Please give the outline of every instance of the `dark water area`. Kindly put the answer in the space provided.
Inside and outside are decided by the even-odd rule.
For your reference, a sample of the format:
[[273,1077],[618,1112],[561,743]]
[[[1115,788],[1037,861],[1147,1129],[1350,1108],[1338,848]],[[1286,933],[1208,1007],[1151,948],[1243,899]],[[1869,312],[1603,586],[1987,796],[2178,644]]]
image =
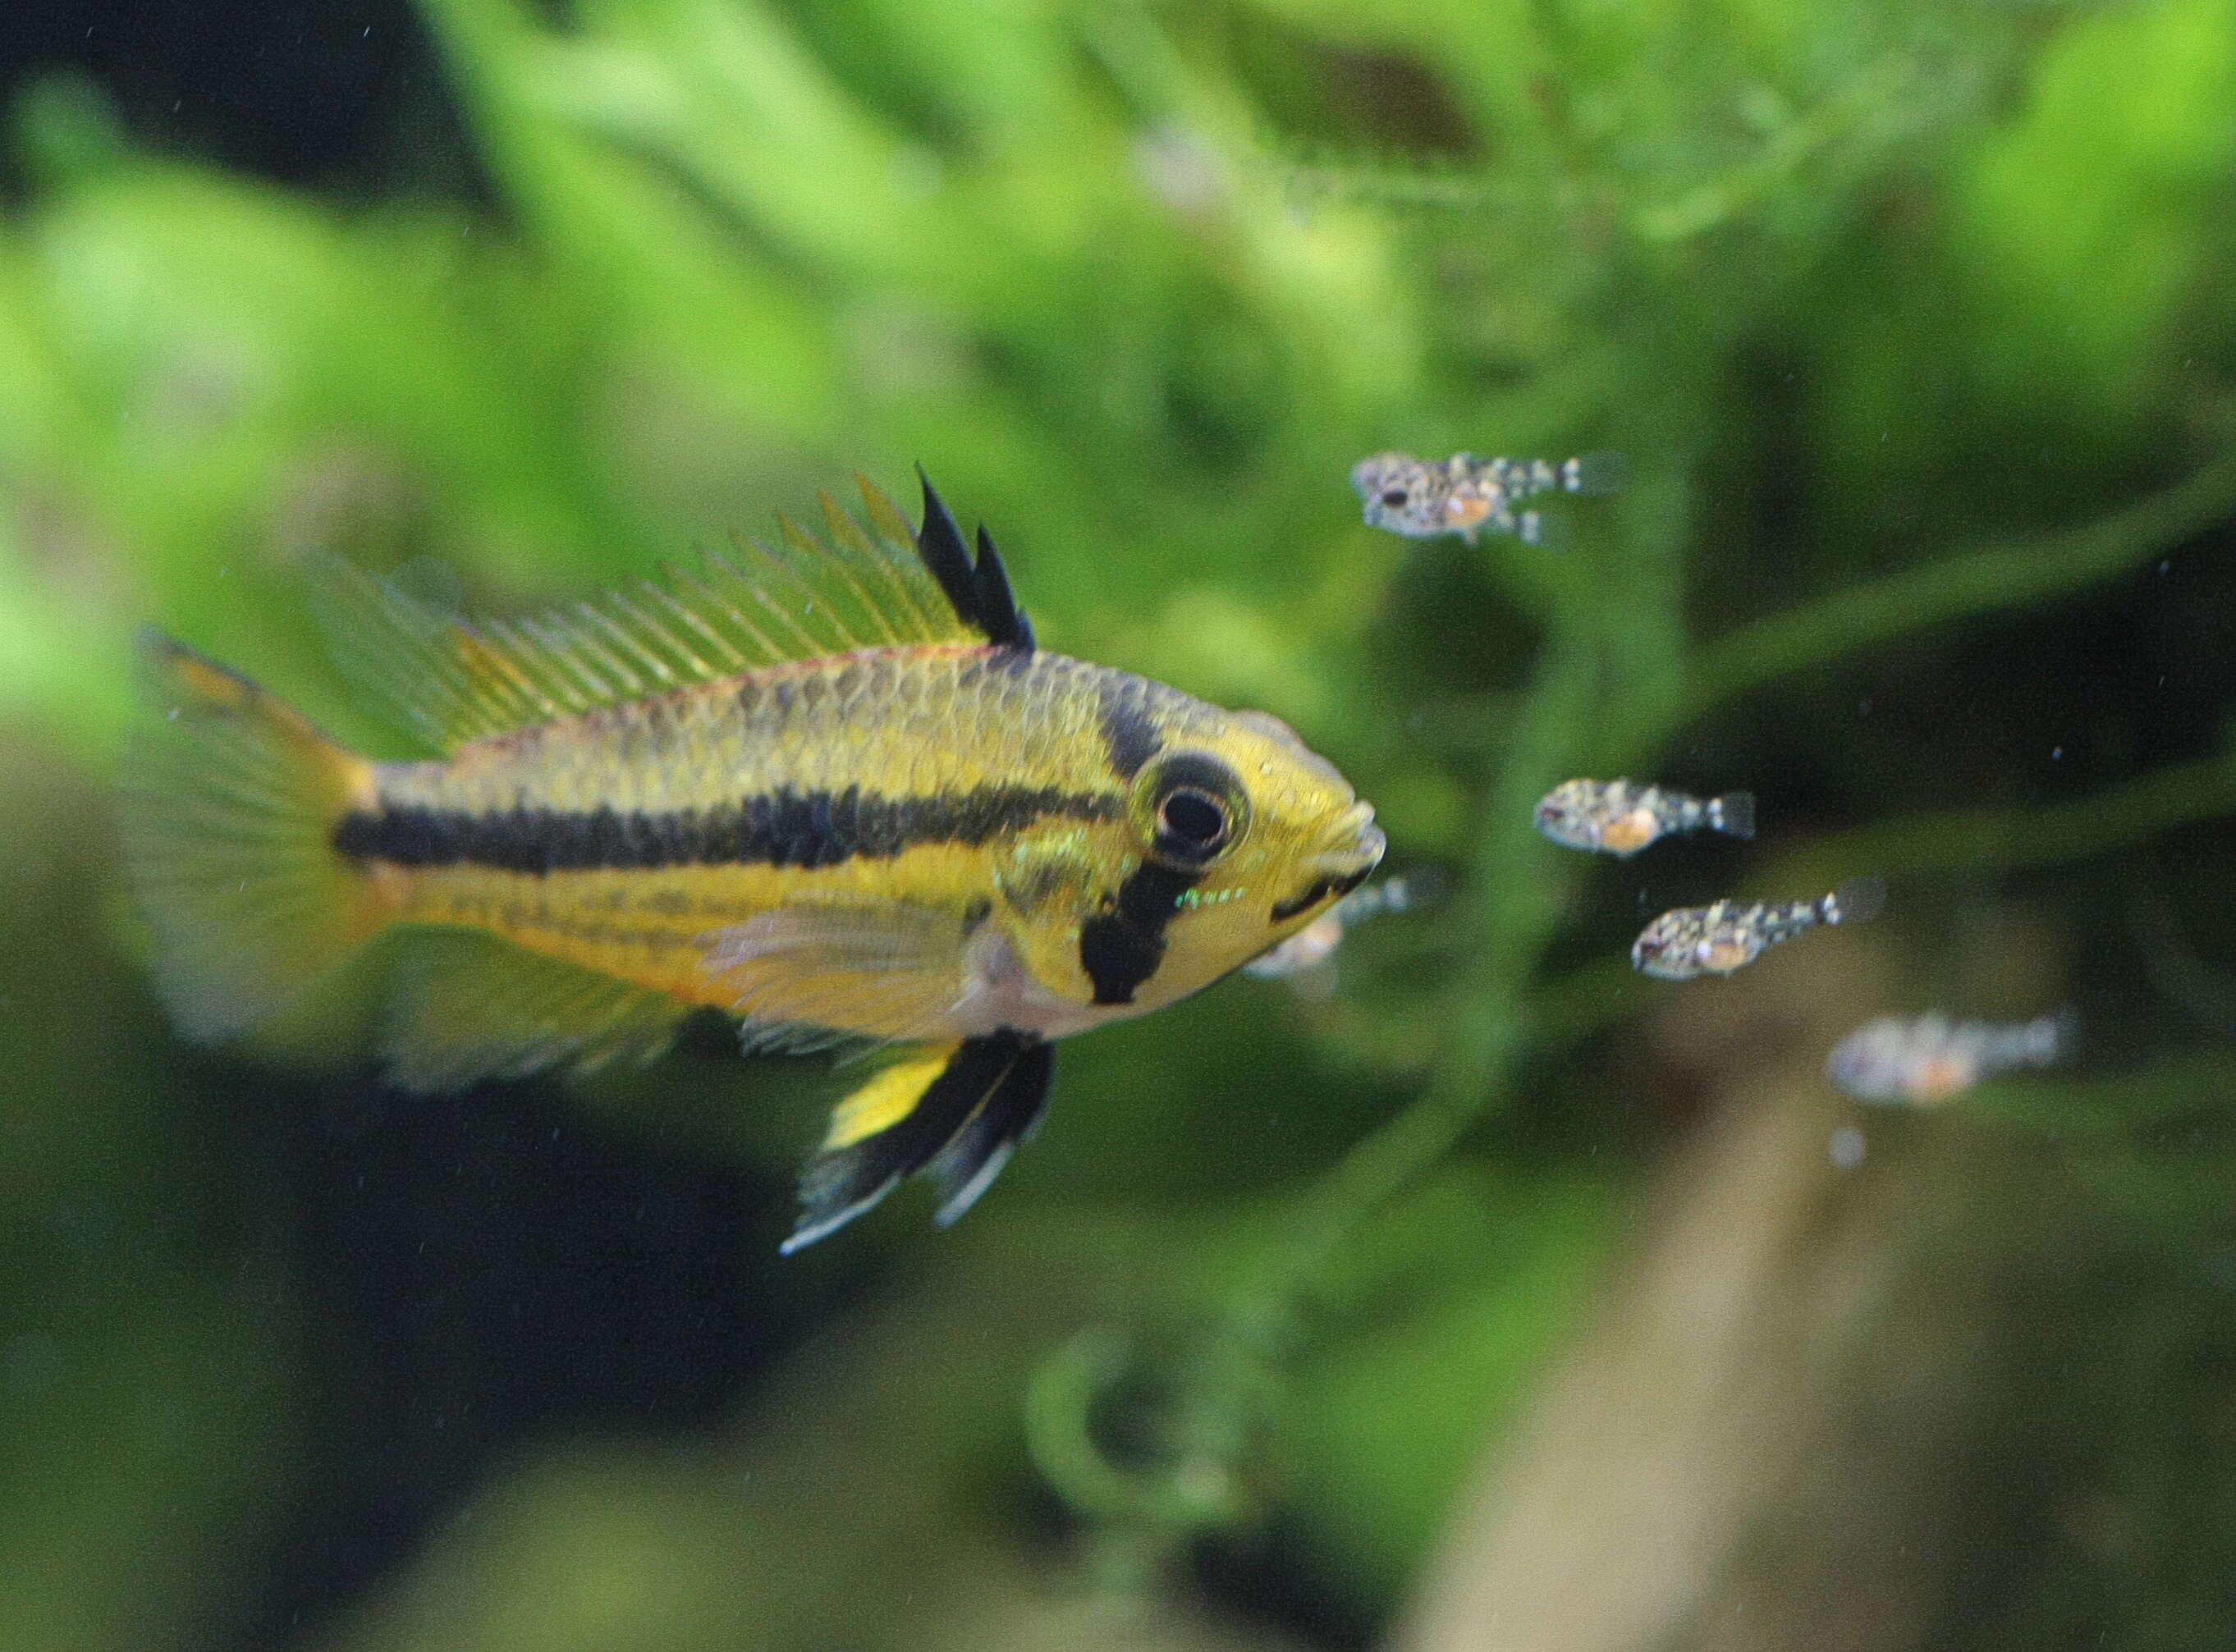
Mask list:
[[[353,0],[325,5],[114,0],[0,17],[0,1647],[1318,1649],[2223,1647],[2236,1631],[2236,397],[2232,397],[2236,13],[2196,0],[2126,7],[1537,9],[1469,31],[1432,5],[924,9],[890,0]],[[793,1257],[778,1254],[830,1106],[876,1068],[739,1054],[728,1018],[703,1011],[660,1061],[409,1095],[380,1072],[393,960],[370,954],[241,1040],[185,1040],[149,969],[162,944],[127,883],[135,630],[160,626],[383,759],[426,752],[332,665],[300,571],[312,546],[478,616],[583,599],[871,478],[914,511],[919,462],[968,528],[988,522],[1042,646],[1284,718],[1372,803],[1411,901],[1346,928],[1329,961],[1280,980],[1244,980],[1060,1045],[1046,1124],[952,1230],[916,1184]],[[1364,522],[1351,467],[1390,451],[1623,459],[1619,491],[1542,497],[1547,534],[1405,538]],[[1784,941],[1724,980],[1648,980],[1632,941],[1671,908],[1814,900],[1881,879],[1884,913]],[[1615,777],[1756,799],[1753,836],[1675,830],[1628,859],[1560,848],[1532,823],[1554,785]],[[1876,1099],[1833,1082],[1831,1052],[1882,1017],[1957,1038]],[[2055,1054],[1956,1070],[2026,1026],[2055,1027]]]
[[170,0],[121,0],[117,3],[20,7],[0,23],[0,87],[11,101],[29,84],[60,74],[83,77],[112,100],[128,129],[147,143],[292,184],[357,191],[408,169],[424,176],[455,159],[433,151],[430,139],[457,141],[458,116],[430,42],[411,7],[401,0],[365,0],[364,3],[192,4]]

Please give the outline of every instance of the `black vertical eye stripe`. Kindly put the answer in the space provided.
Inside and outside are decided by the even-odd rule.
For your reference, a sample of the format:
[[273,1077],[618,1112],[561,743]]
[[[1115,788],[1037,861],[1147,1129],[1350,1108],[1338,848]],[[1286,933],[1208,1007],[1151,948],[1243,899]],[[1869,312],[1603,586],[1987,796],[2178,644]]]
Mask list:
[[1200,880],[1201,873],[1152,861],[1144,862],[1125,880],[1107,908],[1082,926],[1079,947],[1082,966],[1093,987],[1095,1005],[1128,1005],[1161,966],[1167,947],[1167,929],[1178,912],[1182,896]]
[[1130,781],[1162,749],[1162,736],[1148,711],[1144,696],[1134,685],[1117,679],[1114,672],[1098,685],[1098,725],[1111,770],[1118,777]]

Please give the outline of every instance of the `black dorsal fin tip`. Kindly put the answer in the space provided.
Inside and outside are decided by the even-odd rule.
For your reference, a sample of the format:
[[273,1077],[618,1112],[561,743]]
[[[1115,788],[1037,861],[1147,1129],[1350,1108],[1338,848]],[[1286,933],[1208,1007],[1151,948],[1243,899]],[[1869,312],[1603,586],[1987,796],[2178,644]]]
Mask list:
[[957,526],[919,464],[917,473],[923,493],[923,520],[916,535],[917,552],[957,614],[968,623],[977,624],[975,579],[969,553]]
[[990,644],[1030,652],[1036,646],[1031,627],[1016,608],[1005,569],[990,534],[982,524],[977,534],[977,553],[975,562],[955,521],[919,464],[917,469],[924,500],[922,523],[916,532],[917,551],[958,616],[986,636]]
[[1003,564],[987,529],[982,523],[977,532],[977,559],[973,570],[977,621],[993,643],[1029,652],[1034,646],[1031,630],[1016,605]]

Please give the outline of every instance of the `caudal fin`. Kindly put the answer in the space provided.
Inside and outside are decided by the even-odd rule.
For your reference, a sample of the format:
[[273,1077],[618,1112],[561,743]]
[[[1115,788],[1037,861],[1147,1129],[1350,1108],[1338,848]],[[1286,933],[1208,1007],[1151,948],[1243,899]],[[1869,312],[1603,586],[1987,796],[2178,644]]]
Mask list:
[[1753,839],[1755,831],[1756,798],[1751,791],[1733,791],[1713,799],[1709,806],[1711,827],[1722,834],[1739,839]]
[[120,832],[126,875],[153,935],[155,979],[167,1006],[184,1032],[201,1040],[233,1035],[285,1006],[314,978],[347,956],[382,925],[381,905],[366,875],[331,846],[334,823],[349,808],[371,798],[371,765],[331,742],[305,718],[250,681],[161,635],[143,633],[140,649],[153,712],[128,746],[120,789]]
[[1884,879],[1874,875],[1858,877],[1843,883],[1820,903],[1820,921],[1832,925],[1864,921],[1877,917],[1884,908],[1888,888]]

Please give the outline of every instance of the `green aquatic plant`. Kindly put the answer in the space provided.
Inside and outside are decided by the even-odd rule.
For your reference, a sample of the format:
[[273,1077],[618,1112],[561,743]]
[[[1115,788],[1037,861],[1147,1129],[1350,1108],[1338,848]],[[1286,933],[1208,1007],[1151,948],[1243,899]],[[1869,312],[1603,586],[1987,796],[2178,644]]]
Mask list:
[[[2051,797],[1910,786],[1823,707],[1879,673],[1975,686],[1937,648],[2121,589],[2236,509],[2223,312],[2236,23],[2206,0],[2131,6],[1386,4],[916,6],[901,0],[419,0],[475,184],[326,199],[148,149],[74,82],[38,85],[13,110],[22,191],[0,220],[0,708],[48,774],[101,773],[130,712],[125,639],[149,619],[269,675],[339,735],[380,748],[300,626],[290,553],[312,541],[382,568],[453,567],[477,604],[579,593],[788,509],[858,468],[893,486],[920,460],[957,506],[994,525],[1050,646],[1281,713],[1358,782],[1408,860],[1458,869],[1439,907],[1361,937],[1335,1006],[1309,1013],[1251,987],[1082,1046],[1075,1086],[1033,1157],[943,1252],[913,1248],[917,1223],[865,1229],[849,1257],[907,1256],[913,1295],[983,1320],[976,1339],[898,1315],[815,1374],[820,1412],[888,1419],[883,1444],[936,1433],[978,1466],[908,1459],[957,1533],[990,1518],[953,1486],[1004,1456],[1016,1430],[1112,1578],[1143,1593],[1193,1544],[1238,1541],[1272,1513],[1358,1624],[1386,1614],[1443,1520],[1485,1420],[1508,1415],[1608,1255],[1635,1165],[1620,1133],[1563,1118],[1564,1098],[1607,1095],[1586,1049],[1648,1000],[1599,900],[1611,869],[1542,841],[1530,809],[1561,780],[1807,749],[1825,830],[1764,836],[1759,884],[1812,890],[1865,870],[1940,889],[2081,865],[2236,810],[2226,743],[2108,770]],[[2174,1054],[2123,1078],[2040,1078],[1983,1092],[1980,1117],[2085,1147],[2093,1183],[2177,1252],[2207,1231],[2217,1159],[2166,1148],[2219,1069]],[[1358,523],[1349,467],[1384,449],[1628,455],[1621,494],[1560,503],[1569,547],[1404,545]],[[802,1144],[798,1074],[742,1075],[727,1052],[582,1088],[589,1128],[779,1172]],[[714,1533],[750,1495],[674,1487],[637,1464],[524,1476],[500,1512],[520,1544],[475,1598],[526,1637],[573,1609],[533,1581],[569,1532],[674,1518]],[[661,1596],[679,1624],[746,1598],[812,1642],[885,1634],[872,1585],[834,1605],[785,1543],[836,1545],[843,1516],[747,1513],[751,1586],[696,1568]],[[129,1148],[167,1079],[150,1020],[132,1078],[87,1087],[82,1105],[160,1210],[181,1174]],[[113,1406],[185,1408],[234,1380],[161,1326]],[[815,1257],[766,1288],[790,1314],[837,1314],[847,1260]],[[211,1503],[248,1500],[207,1428],[175,1459]],[[294,1335],[304,1303],[235,1305],[245,1343]],[[2042,676],[1966,709],[2006,731]],[[27,1299],[69,1275],[27,1252]],[[308,1423],[266,1449],[319,1460]],[[2140,1373],[2123,1416],[2149,1415],[2159,1377]],[[359,1644],[410,1643],[372,1608]]]

